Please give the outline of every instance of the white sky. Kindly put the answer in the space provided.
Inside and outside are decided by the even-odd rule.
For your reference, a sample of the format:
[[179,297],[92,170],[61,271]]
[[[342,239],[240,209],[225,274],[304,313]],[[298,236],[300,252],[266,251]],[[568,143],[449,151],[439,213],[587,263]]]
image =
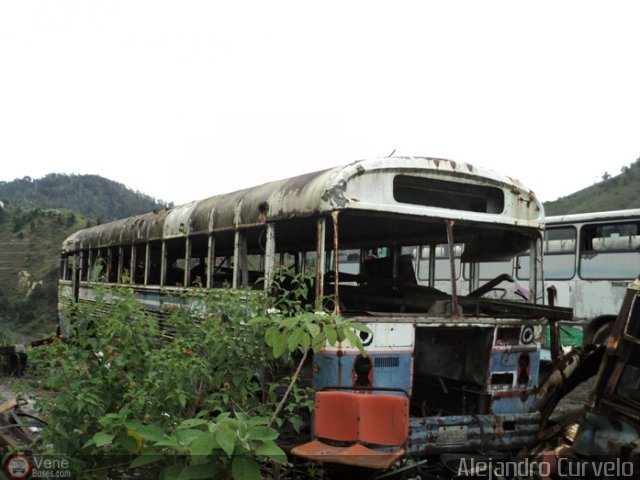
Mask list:
[[436,156],[487,167],[519,179],[546,202],[599,182],[605,170],[614,176],[640,156],[640,3],[633,1],[385,1],[266,1],[54,0],[0,1],[0,181],[28,176],[38,178],[52,172],[101,175],[160,199],[179,203],[370,157],[390,154]]

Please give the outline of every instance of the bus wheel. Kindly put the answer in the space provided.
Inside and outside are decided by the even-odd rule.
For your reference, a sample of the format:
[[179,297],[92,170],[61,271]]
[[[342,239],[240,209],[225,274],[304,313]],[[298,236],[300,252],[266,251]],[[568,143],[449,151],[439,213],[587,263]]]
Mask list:
[[593,319],[585,329],[583,341],[583,345],[596,344],[601,344],[605,343],[609,336],[613,325],[616,319],[616,315],[603,315]]

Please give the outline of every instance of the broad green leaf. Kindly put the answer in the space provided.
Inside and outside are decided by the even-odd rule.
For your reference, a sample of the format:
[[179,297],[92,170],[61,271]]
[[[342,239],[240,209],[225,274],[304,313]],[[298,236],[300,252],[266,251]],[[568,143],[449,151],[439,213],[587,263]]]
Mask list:
[[202,430],[190,429],[179,429],[175,431],[176,435],[176,438],[179,443],[184,446],[190,445],[193,440],[198,437],[202,434]]
[[266,332],[264,337],[267,344],[269,346],[273,347],[275,341],[280,334],[279,329],[277,325],[272,325],[274,326],[269,327]]
[[308,350],[311,344],[311,339],[310,335],[306,332],[303,331],[301,335],[301,345],[304,351]]
[[345,332],[346,337],[350,344],[354,347],[358,346],[361,343],[358,336],[356,335],[354,331],[350,329],[346,329]]
[[232,466],[232,474],[234,480],[260,480],[261,478],[259,465],[251,458],[245,455],[241,455],[233,457]]
[[253,426],[263,425],[264,426],[268,425],[270,421],[270,417],[265,416],[259,417],[260,416],[255,416],[253,417],[249,417],[248,419],[248,423]]
[[213,449],[218,448],[218,444],[213,434],[209,432],[201,432],[203,433],[192,441],[189,449],[191,456],[206,456],[210,455]]
[[131,420],[133,421],[129,421],[125,422],[125,425],[128,430],[132,431],[139,432],[140,429],[145,427],[145,425],[141,422],[137,420]]
[[157,442],[161,440],[165,439],[165,432],[160,426],[152,424],[153,425],[142,425],[136,432],[143,438],[150,441]]
[[337,334],[335,328],[331,325],[325,325],[324,328],[328,343],[333,346],[337,341]]
[[97,432],[93,437],[93,442],[97,447],[101,447],[105,445],[110,444],[115,436],[115,433],[114,433]]
[[275,461],[279,463],[286,463],[287,459],[285,452],[276,444],[273,442],[269,442],[264,444],[263,444],[256,448],[256,454],[262,456],[268,457]]
[[221,412],[216,418],[216,422],[218,423],[222,423],[230,419],[231,417],[231,412]]
[[209,422],[207,420],[195,418],[191,418],[193,419],[189,419],[182,421],[178,427],[178,429],[185,428],[191,428],[205,425]]
[[300,417],[296,415],[292,415],[287,418],[287,419],[291,424],[296,432],[296,433],[300,433],[301,429],[304,425],[304,423]]
[[286,328],[286,329],[290,328],[294,326],[298,323],[298,318],[294,317],[290,317],[290,318],[285,319],[280,322],[279,325],[280,328]]
[[287,342],[289,351],[294,351],[298,346],[301,334],[303,333],[302,329],[297,329],[293,331],[289,337]]
[[350,327],[355,330],[361,331],[369,333],[372,333],[371,329],[367,326],[363,324],[356,322],[352,322],[354,323],[350,323]]
[[221,448],[230,456],[232,455],[235,447],[236,436],[236,432],[230,429],[226,424],[218,425],[218,428],[215,434],[215,438]]
[[249,438],[252,440],[266,441],[270,441],[274,440],[278,438],[278,432],[274,429],[269,427],[263,426],[259,426],[252,429],[249,434]]
[[283,353],[284,352],[287,345],[287,340],[285,336],[284,335],[280,335],[280,336],[276,338],[273,347],[273,353],[275,357],[280,357]]
[[126,450],[133,453],[139,449],[140,445],[134,437],[128,435],[118,438],[117,442]]
[[317,324],[313,323],[308,323],[307,325],[307,329],[313,338],[320,334],[320,328]]
[[184,451],[185,449],[182,445],[175,440],[171,439],[164,439],[159,441],[155,442],[155,446],[160,447],[162,446],[167,447],[174,449],[178,451]]

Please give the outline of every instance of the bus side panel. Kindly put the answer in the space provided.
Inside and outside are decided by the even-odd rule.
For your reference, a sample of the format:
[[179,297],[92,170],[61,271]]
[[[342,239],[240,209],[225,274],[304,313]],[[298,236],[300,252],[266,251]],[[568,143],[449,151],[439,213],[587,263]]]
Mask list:
[[[492,351],[491,366],[491,375],[492,405],[491,410],[494,414],[527,413],[532,410],[535,400],[535,390],[538,385],[540,354],[540,350],[509,350],[505,351],[501,349]],[[509,384],[496,385],[498,379],[509,379]]]
[[540,413],[505,415],[473,415],[422,417],[410,417],[410,437],[407,449],[408,453],[417,454],[431,454],[449,452],[476,450],[506,450],[536,444],[540,421]]
[[[595,280],[587,282],[581,282],[575,291],[575,298],[573,299],[574,317],[577,320],[590,320],[598,316],[605,314],[616,315],[620,309],[626,292],[626,288],[632,280],[612,281],[614,280]],[[606,309],[602,308],[606,305]]]
[[370,332],[360,332],[360,337],[366,350],[366,357],[361,356],[358,350],[350,346],[348,341],[326,347],[315,355],[313,384],[316,391],[332,386],[348,386],[398,388],[406,391],[410,395],[413,372],[413,355],[415,336],[415,325],[406,323],[367,323]]
[[324,350],[315,355],[314,368],[313,387],[315,391],[320,391],[325,388],[333,386],[351,386],[395,388],[410,392],[413,362],[412,351],[384,351],[368,352],[367,359],[371,362],[369,367],[360,370],[360,381],[358,373],[358,363],[362,357],[356,353],[338,354],[334,351]]

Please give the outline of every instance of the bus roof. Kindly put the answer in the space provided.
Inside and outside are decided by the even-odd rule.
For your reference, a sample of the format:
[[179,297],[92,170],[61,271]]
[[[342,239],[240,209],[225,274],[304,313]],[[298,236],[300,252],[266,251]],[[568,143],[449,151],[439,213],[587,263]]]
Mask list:
[[621,210],[618,210],[572,214],[552,216],[547,217],[545,222],[547,226],[552,226],[560,224],[568,224],[613,220],[623,219],[640,218],[640,209],[625,209]]
[[444,218],[460,221],[493,223],[508,226],[541,229],[544,224],[544,210],[534,193],[527,189],[518,181],[490,170],[448,160],[423,157],[385,157],[358,161],[342,166],[276,181],[182,205],[135,216],[78,231],[67,238],[63,245],[63,251],[69,252],[77,249],[157,240],[260,226],[270,221],[327,215],[334,211],[351,210],[397,214],[415,217]]

